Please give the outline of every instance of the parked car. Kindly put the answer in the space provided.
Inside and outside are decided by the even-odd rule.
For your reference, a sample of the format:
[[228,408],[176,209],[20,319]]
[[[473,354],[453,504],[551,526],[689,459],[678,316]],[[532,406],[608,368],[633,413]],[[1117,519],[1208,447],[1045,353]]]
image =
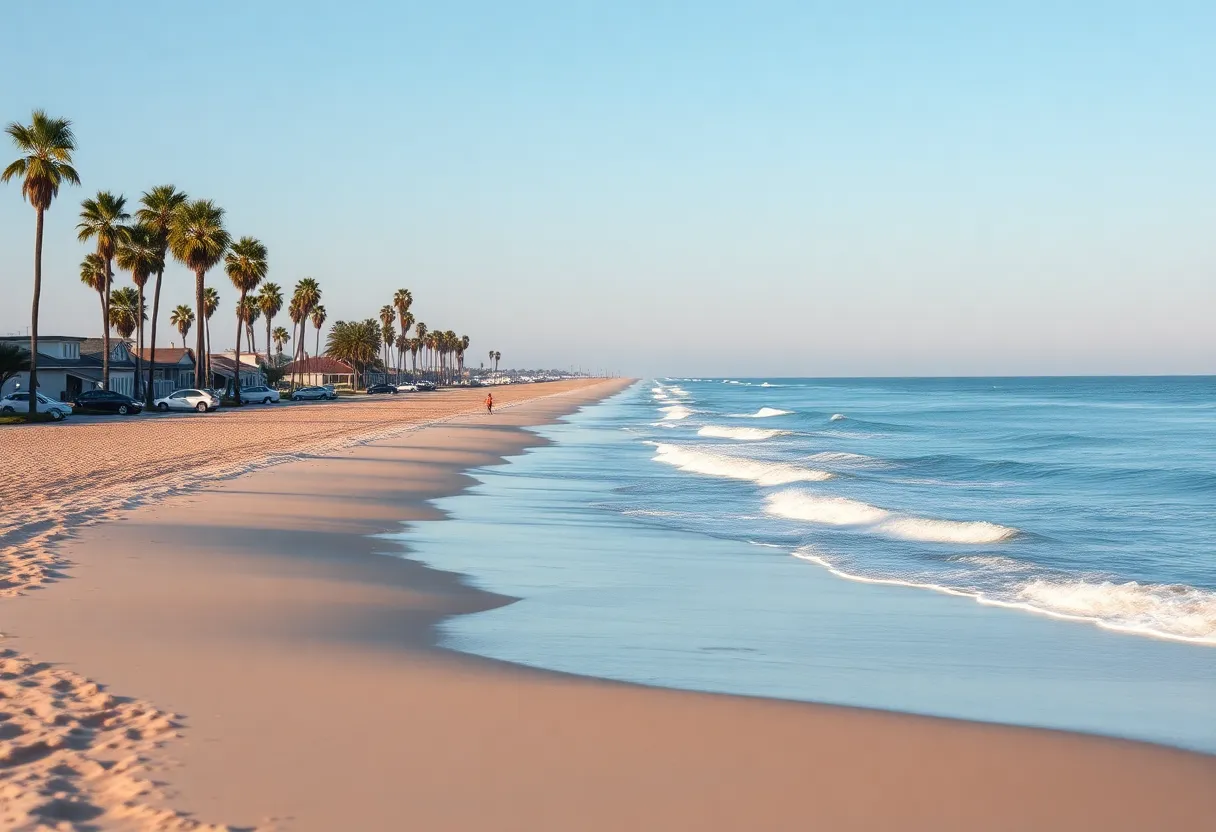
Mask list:
[[[0,414],[6,415],[23,414],[28,413],[29,407],[29,391],[17,391],[0,400]],[[53,420],[61,420],[72,413],[72,407],[67,403],[53,400],[39,393],[37,397],[36,412],[50,415]]]
[[423,380],[417,382],[415,386],[418,391],[435,391],[437,388],[435,383],[430,381]]
[[337,398],[336,391],[327,387],[315,386],[301,387],[291,394],[292,401],[313,400],[321,400],[326,399],[333,400]]
[[278,391],[264,385],[248,387],[241,388],[241,399],[243,403],[260,403],[265,404],[278,403],[281,398]]
[[375,384],[368,387],[366,391],[367,394],[397,394],[399,389],[395,386],[390,384]]
[[158,411],[181,410],[195,410],[201,413],[217,409],[220,405],[220,399],[210,391],[195,389],[184,389],[175,391],[167,396],[155,400],[154,404]]
[[408,384],[400,384],[396,386],[397,392],[416,392],[418,389],[416,385],[406,383]]
[[125,415],[141,413],[144,407],[143,403],[129,396],[114,391],[99,389],[85,390],[77,396],[73,402],[75,408],[81,410],[104,412]]

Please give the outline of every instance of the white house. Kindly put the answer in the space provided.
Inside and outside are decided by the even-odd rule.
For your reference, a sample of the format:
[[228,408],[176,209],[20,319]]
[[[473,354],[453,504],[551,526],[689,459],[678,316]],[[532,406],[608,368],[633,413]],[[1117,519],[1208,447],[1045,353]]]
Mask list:
[[[38,343],[38,371],[39,391],[51,398],[67,402],[85,390],[100,387],[102,378],[102,358],[104,347],[102,339],[92,339],[73,336],[40,336]],[[134,364],[127,344],[119,338],[111,339],[110,364],[110,389],[130,396],[134,389]],[[0,394],[6,394],[18,388],[28,389],[28,372],[23,372],[6,383]],[[0,342],[12,343],[28,351],[30,344],[29,336],[0,336]]]

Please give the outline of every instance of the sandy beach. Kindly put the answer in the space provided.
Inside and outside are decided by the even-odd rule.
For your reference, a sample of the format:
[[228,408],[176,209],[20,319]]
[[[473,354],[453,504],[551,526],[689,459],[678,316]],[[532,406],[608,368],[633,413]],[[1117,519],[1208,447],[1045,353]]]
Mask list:
[[18,475],[0,479],[0,558],[3,565],[0,755],[0,828],[24,828],[369,830],[872,829],[1201,829],[1216,816],[1216,758],[1134,742],[836,707],[654,689],[538,671],[444,651],[435,646],[435,622],[511,602],[469,587],[460,577],[413,563],[395,542],[375,535],[443,517],[428,501],[470,486],[469,468],[494,464],[542,441],[523,427],[542,424],[621,389],[627,382],[579,381],[495,389],[501,411],[485,417],[478,390],[198,416],[0,429],[0,450]]

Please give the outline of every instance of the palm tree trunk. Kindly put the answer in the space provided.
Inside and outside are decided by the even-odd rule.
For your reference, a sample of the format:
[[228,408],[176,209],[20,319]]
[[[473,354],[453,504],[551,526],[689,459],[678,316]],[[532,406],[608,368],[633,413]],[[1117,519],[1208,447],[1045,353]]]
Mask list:
[[195,387],[204,388],[208,386],[206,382],[205,339],[204,288],[204,274],[201,270],[196,272],[196,295],[197,317],[196,347]]
[[151,321],[151,334],[150,352],[145,403],[148,408],[152,407],[155,392],[154,387],[155,354],[156,348],[156,332],[161,284],[163,271],[158,271],[154,291],[153,315]]
[[240,391],[240,365],[242,328],[247,329],[242,315],[245,305],[246,291],[242,289],[237,307],[237,325],[236,342],[234,350],[234,361],[233,384],[235,406],[240,407],[242,403]]
[[272,330],[272,320],[271,316],[267,316],[266,331],[267,360],[267,364],[271,365],[271,352]]
[[34,280],[31,314],[29,372],[29,400],[28,421],[35,421],[37,414],[37,354],[38,329],[41,281],[41,268],[44,222],[44,211],[40,207],[36,213],[36,226]]
[[316,345],[315,349],[316,351],[315,355],[319,355],[319,339],[320,331],[321,327],[319,325],[316,329]]
[[102,383],[103,389],[110,390],[110,337],[109,314],[109,296],[112,280],[109,260],[105,262],[104,277],[104,286],[102,294],[103,320],[103,330]]
[[144,285],[138,286],[139,298],[139,302],[137,322],[139,349],[136,355],[136,365],[133,383],[132,398],[139,398],[141,391],[140,389],[142,381],[142,354],[144,346],[144,332],[143,319],[144,297]]

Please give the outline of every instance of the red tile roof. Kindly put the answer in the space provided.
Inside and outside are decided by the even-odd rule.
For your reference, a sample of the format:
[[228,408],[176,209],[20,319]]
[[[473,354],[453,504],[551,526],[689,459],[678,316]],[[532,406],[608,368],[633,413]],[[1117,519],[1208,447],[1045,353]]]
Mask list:
[[289,373],[295,371],[306,373],[335,374],[354,374],[354,368],[342,361],[326,356],[311,356],[306,359],[290,363],[285,367],[285,371]]

